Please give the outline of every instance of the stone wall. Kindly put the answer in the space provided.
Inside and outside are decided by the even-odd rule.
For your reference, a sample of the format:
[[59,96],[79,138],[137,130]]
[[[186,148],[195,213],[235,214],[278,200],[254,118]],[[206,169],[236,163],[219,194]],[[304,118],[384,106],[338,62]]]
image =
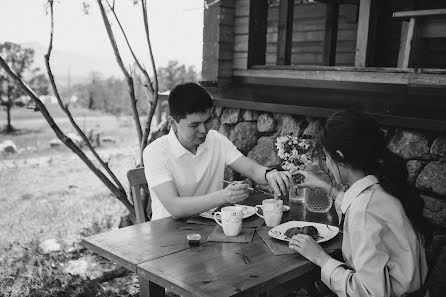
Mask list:
[[[277,156],[277,151],[275,145],[276,138],[280,135],[292,134],[298,136],[315,136],[324,123],[324,119],[287,115],[218,107],[215,112],[213,128],[226,136],[247,156],[266,166],[274,166],[279,165],[281,161]],[[389,149],[407,161],[407,167],[409,174],[409,182],[415,185],[425,201],[425,215],[430,218],[438,225],[446,228],[446,135],[440,135],[436,133],[426,133],[410,130],[385,127],[389,140]]]

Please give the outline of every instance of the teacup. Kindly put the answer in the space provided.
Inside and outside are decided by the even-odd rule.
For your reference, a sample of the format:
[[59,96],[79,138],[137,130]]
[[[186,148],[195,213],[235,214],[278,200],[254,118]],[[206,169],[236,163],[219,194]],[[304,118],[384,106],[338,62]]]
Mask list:
[[[214,213],[214,219],[223,229],[224,234],[227,236],[238,236],[241,230],[243,215],[243,211],[242,207],[232,206],[228,206],[223,208],[219,211]],[[218,220],[217,215],[220,215],[221,222]]]
[[[256,210],[256,214],[265,220],[266,226],[270,227],[274,227],[280,224],[282,218],[283,212],[283,201],[279,199],[266,199],[262,201],[262,205],[259,205],[255,206]],[[259,214],[258,209],[258,208],[262,208],[263,215]]]

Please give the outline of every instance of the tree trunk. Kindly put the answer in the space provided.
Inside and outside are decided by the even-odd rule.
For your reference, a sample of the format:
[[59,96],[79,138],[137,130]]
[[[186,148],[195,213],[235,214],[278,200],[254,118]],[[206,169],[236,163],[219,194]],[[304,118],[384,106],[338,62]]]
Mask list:
[[90,92],[89,96],[89,100],[88,107],[89,110],[93,110],[94,101],[93,96]]
[[14,131],[14,129],[11,123],[11,113],[12,101],[9,97],[6,105],[7,121],[6,132],[9,133],[13,131]]

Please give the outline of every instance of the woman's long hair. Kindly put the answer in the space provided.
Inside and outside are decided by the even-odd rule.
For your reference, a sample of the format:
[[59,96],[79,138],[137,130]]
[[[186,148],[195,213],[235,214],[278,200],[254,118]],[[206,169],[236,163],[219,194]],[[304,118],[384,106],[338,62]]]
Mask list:
[[[356,111],[344,111],[336,113],[327,120],[325,125],[318,138],[318,147],[325,149],[333,160],[347,165],[354,169],[362,170],[367,174],[371,174],[377,176],[381,185],[384,190],[398,199],[401,203],[414,229],[418,232],[428,235],[427,221],[422,214],[424,202],[418,194],[414,187],[408,183],[408,175],[405,162],[402,158],[391,152],[387,149],[386,143],[384,135],[377,122],[371,117],[363,113]],[[343,157],[337,153],[337,149],[342,153]]]

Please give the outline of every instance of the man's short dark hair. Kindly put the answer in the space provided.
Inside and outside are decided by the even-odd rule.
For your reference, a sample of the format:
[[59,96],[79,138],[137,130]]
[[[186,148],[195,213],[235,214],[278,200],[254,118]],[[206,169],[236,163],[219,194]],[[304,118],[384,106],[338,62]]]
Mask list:
[[168,99],[170,114],[176,121],[183,119],[189,114],[198,113],[202,113],[213,107],[213,102],[208,92],[204,88],[197,84],[189,82],[190,83],[179,84],[171,91]]

